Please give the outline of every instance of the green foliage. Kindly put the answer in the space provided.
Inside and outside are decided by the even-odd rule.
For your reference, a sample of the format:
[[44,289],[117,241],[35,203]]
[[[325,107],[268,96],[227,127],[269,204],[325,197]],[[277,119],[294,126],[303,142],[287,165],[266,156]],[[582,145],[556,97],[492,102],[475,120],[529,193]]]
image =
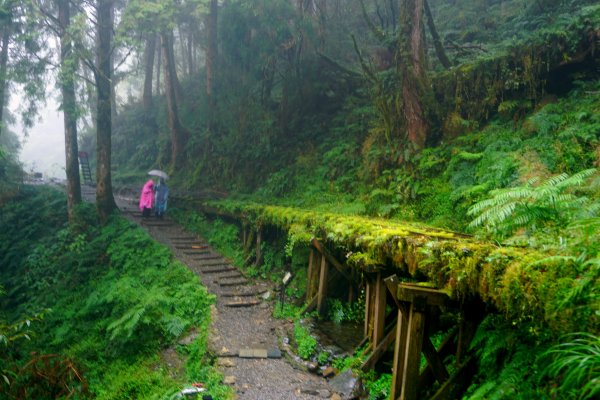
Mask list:
[[589,198],[573,194],[572,190],[583,185],[590,176],[596,173],[596,169],[587,169],[571,176],[565,173],[548,179],[537,186],[538,179],[532,178],[523,186],[494,190],[490,192],[491,198],[478,202],[469,209],[468,214],[477,217],[470,223],[471,228],[483,225],[504,236],[512,234],[516,229],[523,228],[533,231],[549,226],[559,227],[564,226],[584,213],[585,218],[592,215],[600,208],[599,204],[591,206]]
[[574,398],[582,400],[596,398],[600,393],[600,337],[587,333],[572,333],[561,338],[561,342],[547,350],[543,355],[551,361],[544,370],[545,374],[559,381],[558,394],[565,398]]
[[317,347],[317,342],[315,338],[311,335],[309,329],[302,324],[302,321],[297,321],[294,325],[294,340],[296,344],[298,354],[302,359],[307,360],[312,358],[315,354]]
[[328,299],[327,309],[328,311],[328,319],[338,324],[345,322],[360,322],[364,317],[364,309],[365,305],[364,298],[364,293],[362,293],[358,301],[351,303],[344,303],[338,299]]
[[367,375],[363,376],[363,380],[365,388],[369,394],[368,399],[373,400],[387,399],[389,396],[392,380],[392,374],[386,373],[381,374],[377,378],[375,371],[371,370]]
[[[17,351],[24,354],[32,350],[65,354],[82,365],[92,393],[101,398],[160,398],[182,385],[181,378],[172,377],[155,354],[194,327],[205,333],[210,322],[210,305],[215,300],[200,284],[197,276],[173,259],[168,249],[151,239],[149,235],[122,218],[114,217],[102,228],[90,221],[85,233],[62,227],[66,220],[64,194],[41,188],[24,192],[18,200],[6,206],[0,218],[2,246],[13,250],[5,252],[0,279],[10,289],[2,306],[13,318],[33,314],[27,311],[51,307],[31,341]],[[205,356],[196,352],[197,357]]]

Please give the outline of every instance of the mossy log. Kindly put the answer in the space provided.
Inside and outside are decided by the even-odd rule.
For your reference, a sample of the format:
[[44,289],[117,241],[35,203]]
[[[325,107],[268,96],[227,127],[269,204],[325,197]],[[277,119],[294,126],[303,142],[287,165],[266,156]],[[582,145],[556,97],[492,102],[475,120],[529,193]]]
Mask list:
[[[365,271],[377,269],[406,278],[414,278],[428,281],[437,288],[447,290],[452,299],[461,302],[476,295],[514,321],[540,321],[558,332],[572,330],[574,322],[556,312],[558,290],[576,282],[577,272],[545,254],[531,249],[499,246],[493,243],[479,241],[468,235],[412,223],[405,223],[374,218],[323,213],[295,208],[229,201],[211,202],[204,211],[210,212],[219,209],[219,213],[238,216],[252,224],[264,226],[271,225],[287,231],[290,241],[297,245],[310,245],[313,238],[326,242],[328,246],[348,249],[345,260],[339,260],[354,269]],[[598,320],[592,323],[592,329],[598,329]]]

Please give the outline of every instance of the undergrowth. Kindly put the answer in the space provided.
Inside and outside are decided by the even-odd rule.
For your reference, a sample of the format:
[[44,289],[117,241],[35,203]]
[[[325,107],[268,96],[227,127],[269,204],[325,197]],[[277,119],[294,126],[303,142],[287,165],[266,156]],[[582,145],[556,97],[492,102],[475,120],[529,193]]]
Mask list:
[[[101,227],[94,221],[92,205],[81,205],[79,225],[66,226],[65,196],[50,189],[24,189],[18,200],[5,206],[0,216],[2,260],[0,281],[8,290],[0,306],[10,321],[47,309],[45,318],[31,326],[35,333],[27,343],[9,354],[2,353],[4,363],[13,371],[18,371],[27,360],[29,352],[56,353],[74,360],[80,367],[93,396],[104,399],[131,398],[160,398],[174,394],[190,381],[206,378],[209,390],[224,392],[218,380],[208,380],[212,373],[204,345],[194,352],[193,362],[197,365],[188,367],[187,374],[173,375],[158,354],[192,329],[199,333],[195,343],[203,343],[206,339],[210,322],[209,308],[214,299],[199,282],[197,277],[183,265],[173,259],[168,249],[151,239],[148,234],[123,218],[113,215],[107,225]],[[18,379],[14,380],[9,393],[19,392]]]

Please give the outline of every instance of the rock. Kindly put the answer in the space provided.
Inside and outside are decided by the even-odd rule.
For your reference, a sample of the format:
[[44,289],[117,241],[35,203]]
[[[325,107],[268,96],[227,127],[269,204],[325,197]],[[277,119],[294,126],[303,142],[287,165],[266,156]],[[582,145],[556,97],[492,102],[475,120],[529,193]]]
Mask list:
[[261,295],[261,298],[264,300],[269,300],[271,297],[271,292],[269,291],[267,291]]
[[234,361],[229,358],[219,358],[218,360],[218,364],[219,366],[228,368],[233,367],[236,365]]
[[300,394],[304,394],[312,396],[316,396],[319,394],[317,389],[312,387],[309,387],[305,388],[300,388],[299,390]]
[[331,395],[330,391],[326,389],[319,389],[318,392],[319,397],[325,399],[329,398]]
[[352,399],[358,396],[361,392],[359,379],[357,375],[356,376],[350,368],[330,380],[329,384],[332,391],[340,395],[341,399],[347,400],[348,399]]
[[317,371],[318,367],[318,364],[314,362],[308,362],[307,361],[306,366],[308,370],[308,371],[313,372]]
[[329,366],[322,371],[322,376],[326,378],[332,377],[333,376],[337,373],[336,369],[330,366]]
[[335,393],[331,396],[330,400],[342,400],[341,396],[336,393]]
[[235,376],[225,376],[223,380],[223,383],[227,385],[233,385],[235,384],[236,380]]

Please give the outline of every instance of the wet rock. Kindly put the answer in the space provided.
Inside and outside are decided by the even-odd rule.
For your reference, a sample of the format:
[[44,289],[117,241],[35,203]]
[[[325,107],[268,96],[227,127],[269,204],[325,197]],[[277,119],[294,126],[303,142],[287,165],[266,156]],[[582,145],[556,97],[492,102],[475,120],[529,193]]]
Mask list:
[[308,362],[307,361],[306,366],[308,370],[308,371],[313,372],[317,371],[318,367],[318,364],[314,362]]
[[333,376],[337,373],[336,369],[330,366],[329,366],[322,371],[322,376],[326,378],[332,377]]
[[194,342],[194,341],[197,337],[200,334],[197,332],[191,332],[190,334],[182,338],[178,343],[180,345],[186,346]]
[[223,383],[227,385],[234,385],[236,383],[236,379],[235,376],[225,376],[223,380]]
[[331,392],[329,390],[325,389],[319,389],[318,392],[319,397],[325,399],[329,398],[331,396]]
[[330,400],[342,400],[341,396],[336,393],[335,393],[331,396]]
[[308,387],[304,388],[300,388],[299,391],[300,394],[310,395],[313,396],[317,396],[319,393],[317,388],[311,387]]
[[358,376],[354,374],[352,370],[348,369],[330,380],[330,387],[332,391],[340,395],[342,400],[347,400],[356,398],[360,393],[360,384]]
[[219,358],[218,363],[219,366],[229,368],[233,367],[236,365],[234,361],[229,358]]

